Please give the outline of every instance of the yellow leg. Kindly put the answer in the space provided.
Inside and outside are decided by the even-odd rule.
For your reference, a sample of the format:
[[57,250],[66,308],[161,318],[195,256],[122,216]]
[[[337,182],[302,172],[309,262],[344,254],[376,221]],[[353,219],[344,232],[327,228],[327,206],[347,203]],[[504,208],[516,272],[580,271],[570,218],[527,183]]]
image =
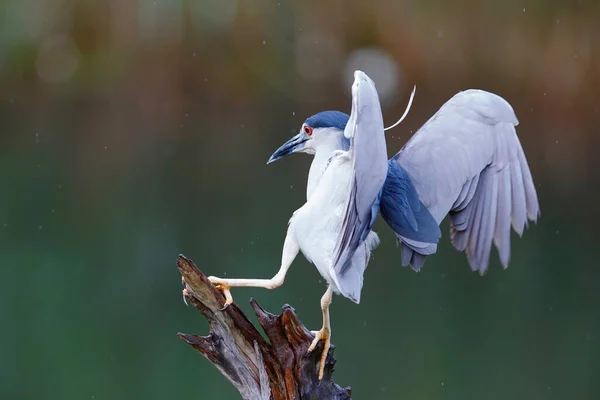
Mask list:
[[288,270],[299,251],[299,247],[293,235],[288,231],[284,244],[282,257],[282,261],[280,269],[274,277],[270,279],[225,279],[212,276],[208,277],[209,281],[214,284],[216,288],[222,291],[226,299],[223,309],[229,306],[234,301],[230,291],[232,287],[256,287],[270,289],[277,288],[283,284]]
[[322,339],[324,342],[323,350],[320,359],[319,375],[317,379],[322,380],[324,372],[325,361],[330,347],[331,337],[331,330],[329,314],[329,305],[331,304],[332,300],[333,291],[330,285],[321,299],[321,307],[323,315],[323,326],[320,331],[311,331],[315,336],[307,352],[312,352],[320,340]]

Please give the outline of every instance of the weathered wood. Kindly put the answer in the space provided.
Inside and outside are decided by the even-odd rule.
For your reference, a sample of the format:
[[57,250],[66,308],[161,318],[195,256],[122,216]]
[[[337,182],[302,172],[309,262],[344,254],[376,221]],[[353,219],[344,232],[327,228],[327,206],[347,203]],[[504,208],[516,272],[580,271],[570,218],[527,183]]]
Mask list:
[[225,299],[223,294],[210,283],[207,278],[190,259],[180,255],[176,263],[185,284],[184,295],[187,301],[202,313],[210,324],[210,335],[204,336],[178,333],[179,337],[202,354],[220,370],[238,390],[244,400],[290,400],[321,399],[344,400],[350,399],[351,388],[343,388],[333,382],[332,378],[335,362],[333,355],[334,346],[332,344],[327,357],[323,380],[318,380],[318,368],[319,356],[323,348],[322,341],[312,353],[306,354],[314,336],[301,322],[290,305],[283,306],[281,314],[275,315],[264,311],[253,298],[250,302],[261,326],[267,335],[268,341],[263,337],[235,303],[221,311]]

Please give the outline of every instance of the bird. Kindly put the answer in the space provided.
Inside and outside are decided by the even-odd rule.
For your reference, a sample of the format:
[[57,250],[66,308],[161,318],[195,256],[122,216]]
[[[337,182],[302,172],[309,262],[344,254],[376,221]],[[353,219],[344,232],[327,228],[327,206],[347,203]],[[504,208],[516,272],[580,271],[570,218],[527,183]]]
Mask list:
[[225,294],[225,307],[234,302],[230,290],[234,287],[258,287],[273,289],[282,285],[289,267],[300,251],[314,265],[328,284],[321,301],[323,323],[320,331],[312,331],[314,338],[308,349],[312,353],[321,339],[324,344],[319,361],[319,381],[323,378],[325,361],[331,342],[330,305],[335,292],[358,304],[363,284],[363,276],[373,251],[379,244],[379,237],[372,229],[379,214],[393,231],[401,248],[401,264],[419,272],[427,257],[435,253],[441,236],[440,224],[448,215],[450,222],[450,241],[456,249],[465,252],[471,269],[483,275],[487,271],[492,244],[497,248],[502,266],[507,269],[509,263],[511,226],[520,237],[529,221],[536,221],[541,214],[534,182],[522,147],[516,133],[518,121],[511,105],[498,95],[479,89],[461,91],[449,99],[407,142],[391,159],[387,159],[385,132],[402,121],[408,112],[414,93],[402,118],[390,128],[384,128],[382,112],[375,84],[366,73],[358,70],[353,74],[351,115],[338,111],[322,111],[306,119],[297,134],[277,149],[268,160],[268,164],[294,153],[306,153],[314,156],[308,175],[305,204],[293,213],[289,221],[279,271],[270,279],[226,279],[210,276],[209,280]]

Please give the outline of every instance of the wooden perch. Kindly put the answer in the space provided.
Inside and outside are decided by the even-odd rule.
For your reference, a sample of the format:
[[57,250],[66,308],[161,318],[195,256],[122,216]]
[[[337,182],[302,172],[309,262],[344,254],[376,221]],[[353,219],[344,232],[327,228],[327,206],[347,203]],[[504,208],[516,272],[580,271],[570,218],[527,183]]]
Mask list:
[[321,341],[313,353],[307,354],[307,350],[314,336],[300,321],[291,306],[285,304],[280,315],[274,315],[263,310],[253,298],[250,302],[269,341],[267,342],[236,304],[232,304],[224,310],[220,310],[225,300],[223,294],[215,288],[192,261],[181,255],[177,261],[177,266],[184,280],[186,292],[184,294],[187,302],[200,311],[208,321],[210,326],[210,334],[206,336],[178,333],[179,337],[202,354],[220,370],[238,390],[244,400],[257,400],[330,399],[335,400],[350,399],[351,388],[343,388],[334,383],[331,378],[334,368],[333,345],[329,351],[322,381],[318,381],[318,369],[319,357],[323,348]]

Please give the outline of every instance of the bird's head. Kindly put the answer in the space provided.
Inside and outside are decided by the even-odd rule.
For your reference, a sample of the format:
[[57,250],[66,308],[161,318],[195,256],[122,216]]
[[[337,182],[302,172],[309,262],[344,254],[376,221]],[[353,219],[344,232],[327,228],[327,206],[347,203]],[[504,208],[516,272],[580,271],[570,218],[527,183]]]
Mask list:
[[[319,152],[329,155],[335,150],[349,150],[351,132],[344,134],[347,124],[349,128],[356,127],[356,121],[360,113],[380,113],[379,99],[373,82],[364,72],[357,70],[354,75],[354,82],[352,86],[352,116],[339,111],[324,111],[316,114],[305,120],[298,134],[290,139],[275,151],[269,159],[267,164],[271,163],[292,153],[302,152],[315,155]],[[393,125],[382,130],[386,131],[393,128],[402,122],[410,109],[415,93],[416,86],[412,91],[407,108],[401,118]],[[372,107],[374,102],[376,106]]]
[[349,146],[349,140],[344,137],[344,130],[349,119],[348,115],[339,111],[324,111],[314,115],[307,119],[300,128],[300,132],[277,149],[269,159],[267,163],[273,162],[289,154],[301,152],[315,155],[316,153],[321,150],[330,152],[334,150],[347,150]]

